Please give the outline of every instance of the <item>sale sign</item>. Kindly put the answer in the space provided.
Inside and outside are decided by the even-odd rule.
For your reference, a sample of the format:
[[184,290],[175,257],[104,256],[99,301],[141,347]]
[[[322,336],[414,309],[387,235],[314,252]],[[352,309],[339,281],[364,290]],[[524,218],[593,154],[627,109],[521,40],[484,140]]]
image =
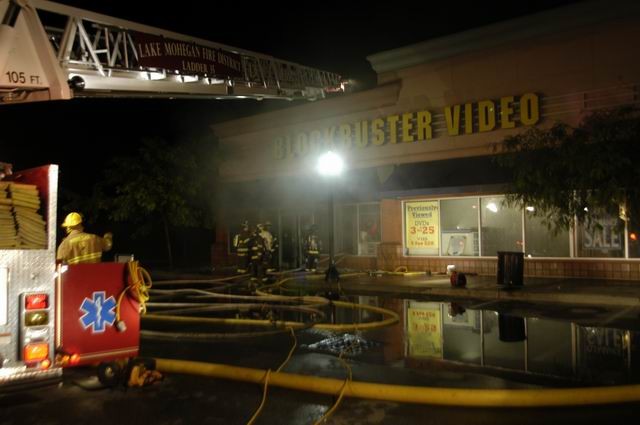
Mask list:
[[408,254],[429,255],[438,255],[439,251],[439,235],[440,231],[439,220],[439,201],[413,201],[405,203],[405,245]]

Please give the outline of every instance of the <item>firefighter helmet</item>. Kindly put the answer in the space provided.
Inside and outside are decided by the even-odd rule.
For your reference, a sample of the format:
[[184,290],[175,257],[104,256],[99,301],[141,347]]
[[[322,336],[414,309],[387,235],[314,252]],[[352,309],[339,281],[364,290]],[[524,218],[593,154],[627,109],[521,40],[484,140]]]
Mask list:
[[70,212],[65,218],[64,222],[62,223],[62,227],[72,227],[81,224],[83,220],[81,214],[80,214],[76,212]]

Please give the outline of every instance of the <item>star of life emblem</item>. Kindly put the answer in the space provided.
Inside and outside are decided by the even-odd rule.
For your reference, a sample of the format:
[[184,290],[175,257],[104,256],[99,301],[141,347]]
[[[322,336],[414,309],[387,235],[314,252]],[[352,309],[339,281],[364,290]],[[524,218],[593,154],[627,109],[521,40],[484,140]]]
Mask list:
[[113,296],[105,299],[106,295],[105,291],[97,291],[92,293],[92,299],[85,297],[79,309],[85,314],[80,319],[81,324],[85,330],[91,327],[91,333],[103,333],[107,326],[113,326],[116,316],[115,312],[116,302]]

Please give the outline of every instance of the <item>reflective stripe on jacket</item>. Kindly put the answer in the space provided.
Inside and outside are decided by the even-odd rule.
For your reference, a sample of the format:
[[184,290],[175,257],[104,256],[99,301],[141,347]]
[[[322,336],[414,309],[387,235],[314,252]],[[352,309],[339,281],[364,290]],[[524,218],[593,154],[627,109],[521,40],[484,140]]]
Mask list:
[[105,242],[103,238],[96,235],[82,232],[74,230],[63,240],[58,249],[57,254],[57,259],[69,264],[90,263],[97,263],[101,262],[102,252],[110,248]]

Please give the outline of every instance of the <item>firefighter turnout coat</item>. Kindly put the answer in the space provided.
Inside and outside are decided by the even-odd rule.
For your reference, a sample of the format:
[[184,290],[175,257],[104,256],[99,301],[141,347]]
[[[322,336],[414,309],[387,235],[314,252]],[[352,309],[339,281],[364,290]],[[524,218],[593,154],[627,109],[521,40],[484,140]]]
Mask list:
[[58,248],[57,255],[57,260],[61,261],[68,264],[91,263],[97,263],[101,262],[102,251],[108,251],[111,247],[111,241],[105,238],[78,230],[72,230],[66,238],[62,242]]

